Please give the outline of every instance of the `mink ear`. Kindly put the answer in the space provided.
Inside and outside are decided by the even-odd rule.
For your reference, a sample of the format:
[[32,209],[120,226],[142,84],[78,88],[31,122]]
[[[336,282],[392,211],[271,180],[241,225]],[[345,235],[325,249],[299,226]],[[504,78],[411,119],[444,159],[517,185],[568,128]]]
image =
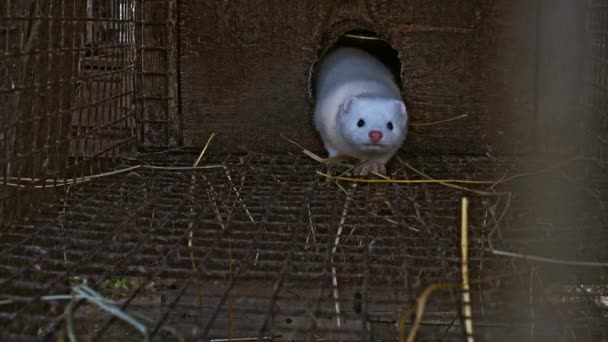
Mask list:
[[350,97],[349,97],[343,102],[340,113],[343,114],[350,114],[351,112],[353,101],[356,99],[354,98],[356,97],[352,96]]
[[403,101],[395,101],[396,109],[396,111],[402,115],[404,117],[408,116],[407,115],[406,107]]

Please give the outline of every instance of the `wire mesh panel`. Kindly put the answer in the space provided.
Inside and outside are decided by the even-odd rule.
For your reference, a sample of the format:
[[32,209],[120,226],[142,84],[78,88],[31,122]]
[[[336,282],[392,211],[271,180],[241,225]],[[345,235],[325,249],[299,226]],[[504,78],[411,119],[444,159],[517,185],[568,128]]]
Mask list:
[[129,129],[133,128],[134,76],[135,50],[134,2],[129,0],[95,1],[87,0],[87,17],[92,19],[86,21],[86,32],[84,52],[79,61],[79,73],[84,79],[76,96],[72,126],[76,130],[75,136],[80,138],[72,146],[71,155],[82,158],[100,156],[117,155],[121,151],[120,146],[132,142],[134,137]]
[[176,43],[178,33],[177,28],[177,21],[180,14],[176,12],[177,0],[135,0],[137,10],[136,17],[137,25],[136,29],[137,41],[137,78],[138,94],[137,98],[138,126],[138,141],[141,146],[175,146],[181,142],[179,129],[181,122],[178,109],[177,90],[178,86],[177,73],[178,47]]
[[74,176],[100,168],[103,157],[118,156],[133,141],[134,63],[135,59],[134,38],[134,2],[130,0],[82,1],[55,1],[39,0],[17,1],[4,0],[0,4],[2,18],[0,40],[0,100],[2,111],[0,131],[2,186],[0,210],[3,214],[3,222],[11,215],[27,207],[34,198],[27,195],[33,187],[45,187],[52,178]]
[[[329,338],[368,339],[374,331],[375,336],[395,336],[395,319],[411,307],[422,287],[432,282],[459,281],[458,216],[451,204],[459,204],[459,190],[439,191],[435,186],[350,186],[343,190],[318,178],[311,163],[295,157],[254,156],[246,160],[228,156],[209,160],[204,165],[219,165],[223,167],[194,173],[190,171],[144,169],[85,185],[61,202],[59,218],[42,219],[30,225],[16,227],[5,237],[11,244],[2,255],[5,272],[2,291],[11,303],[4,307],[3,325],[9,327],[5,334],[35,334],[40,331],[54,332],[64,324],[47,311],[60,313],[62,303],[40,297],[69,293],[71,287],[84,282],[122,303],[122,307],[144,324],[154,336],[167,340],[177,336],[195,338],[256,337],[281,336],[281,340],[300,339],[304,336]],[[72,314],[78,332],[119,340],[138,338],[137,332],[106,315],[96,315],[94,306],[82,305]],[[427,316],[430,337],[438,328],[448,336],[461,337],[460,324],[450,329],[450,322],[457,320],[458,294],[448,291],[437,296],[429,305]],[[423,171],[448,172],[447,165],[476,174],[489,172],[476,162],[441,159],[429,163]],[[163,156],[159,158],[143,158],[135,164],[182,166],[193,165],[193,156]],[[477,244],[474,261],[484,257]],[[493,261],[486,261],[485,268],[492,269]]]
[[[533,265],[492,254],[488,241],[496,248],[521,251],[513,234],[519,227],[517,217],[527,217],[529,208],[508,204],[499,185],[494,191],[484,186],[449,187],[439,184],[336,184],[316,175],[316,165],[301,157],[264,155],[216,156],[203,160],[203,170],[191,170],[196,154],[150,154],[129,159],[119,173],[73,187],[63,199],[26,224],[17,225],[3,234],[0,256],[3,300],[0,311],[3,338],[18,339],[36,335],[94,337],[110,341],[141,340],[145,335],[157,340],[222,340],[230,338],[265,338],[269,340],[335,339],[362,340],[394,339],[399,334],[396,323],[418,300],[424,289],[431,284],[461,284],[459,199],[465,194],[471,198],[469,261],[475,334],[483,340],[510,340],[529,337],[532,330],[537,341],[575,335],[580,339],[605,338],[607,320],[602,315],[602,288],[581,288],[586,294],[534,285],[542,275]],[[401,179],[424,179],[423,173],[439,179],[456,174],[468,179],[492,179],[524,173],[511,162],[484,158],[428,157],[409,160],[410,169],[395,174]],[[458,286],[436,291],[426,303],[418,340],[459,340],[465,335],[460,314],[461,294]],[[587,234],[603,236],[591,210],[579,222],[589,227]],[[602,256],[606,239],[575,257]],[[84,284],[98,291],[99,298],[73,291]],[[568,237],[554,241],[569,242]]]

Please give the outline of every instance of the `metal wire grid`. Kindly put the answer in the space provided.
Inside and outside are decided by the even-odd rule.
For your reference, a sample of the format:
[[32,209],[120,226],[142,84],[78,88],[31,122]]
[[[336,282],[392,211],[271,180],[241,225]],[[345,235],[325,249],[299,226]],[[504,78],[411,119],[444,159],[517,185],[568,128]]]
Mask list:
[[174,99],[169,85],[176,81],[168,66],[173,48],[167,37],[172,34],[168,27],[170,5],[175,2],[166,0],[69,0],[65,1],[33,0],[18,1],[2,0],[0,4],[0,109],[0,166],[1,171],[0,209],[3,224],[9,223],[13,217],[20,217],[38,208],[38,199],[51,197],[54,191],[31,191],[35,187],[53,187],[52,180],[78,177],[99,172],[112,166],[116,157],[131,149],[139,137],[140,143],[154,142],[165,146],[171,143],[165,138],[161,141],[153,136],[154,130],[167,133],[168,112],[176,112],[170,104]]
[[[181,336],[193,340],[234,337],[274,337],[278,340],[313,338],[370,340],[396,337],[395,320],[414,304],[421,291],[431,283],[460,282],[458,205],[462,191],[432,185],[400,186],[360,186],[343,190],[318,178],[314,172],[315,165],[293,156],[257,156],[243,165],[234,155],[207,160],[205,164],[224,164],[228,168],[196,172],[194,184],[191,171],[142,170],[71,188],[65,198],[25,224],[15,226],[3,235],[0,256],[0,292],[10,304],[0,306],[0,325],[7,327],[0,333],[5,338],[22,339],[42,333],[62,335],[64,301],[40,301],[40,296],[67,294],[75,284],[86,281],[145,323],[157,340],[171,340]],[[522,289],[516,279],[504,287],[490,284],[473,291],[476,328],[487,336],[516,336],[529,328],[528,306],[513,298],[527,296],[527,279],[520,296],[505,296],[504,289]],[[463,336],[458,312],[460,292],[445,290],[433,296],[426,309],[420,340],[442,338],[458,340]],[[471,280],[507,270],[525,271],[526,265],[489,257],[481,238],[488,234],[487,209],[493,205],[473,196],[471,260]],[[418,159],[424,171],[440,177],[457,173],[473,178],[490,178],[513,166],[482,158],[443,158]],[[95,336],[104,340],[142,339],[126,325],[83,304],[73,314],[79,336]],[[134,161],[151,165],[192,166],[193,156],[167,155]],[[582,322],[560,322],[581,334],[581,325],[595,334],[607,323],[595,311]],[[333,291],[332,265],[338,282],[341,324],[338,328]],[[134,284],[117,292],[108,289],[108,284],[130,278]],[[561,331],[537,329],[537,336],[561,336]],[[543,319],[554,325],[558,317],[535,318],[538,326]],[[340,226],[343,232],[334,254],[333,250]],[[193,231],[192,248],[188,248],[189,231]]]
[[177,0],[135,0],[137,24],[136,28],[137,56],[137,90],[138,142],[139,146],[174,146],[178,144],[178,126],[182,120],[178,117],[177,96],[177,88],[179,84],[177,76],[178,45],[176,41],[178,34],[176,24],[179,17],[177,10]]
[[121,146],[132,140],[129,128],[129,119],[132,115],[134,56],[134,34],[133,1],[122,0],[90,1],[65,1],[61,2],[43,1],[12,2],[7,0],[3,2],[3,71],[5,75],[0,93],[8,106],[2,127],[5,157],[3,164],[4,178],[17,177],[43,177],[47,174],[44,169],[32,174],[30,170],[21,170],[14,165],[23,160],[46,160],[55,154],[63,153],[67,157],[66,148],[69,144],[69,155],[76,157],[76,161],[71,163],[64,157],[53,156],[59,160],[48,167],[56,172],[79,164],[80,160],[119,154]]
[[[194,338],[225,337],[230,330],[227,326],[228,311],[233,313],[232,331],[239,332],[306,335],[325,334],[347,338],[369,339],[372,320],[389,327],[394,337],[394,317],[413,304],[420,287],[431,282],[459,281],[458,220],[454,206],[431,206],[429,200],[445,203],[459,203],[457,192],[432,191],[426,186],[385,188],[391,207],[381,201],[375,204],[373,187],[362,186],[352,193],[341,239],[334,255],[332,251],[346,199],[344,192],[317,180],[312,165],[293,158],[275,157],[228,169],[234,182],[227,182],[225,170],[203,172],[191,193],[191,172],[140,172],[71,189],[63,204],[48,211],[61,213],[16,226],[3,236],[1,292],[14,304],[2,306],[0,316],[6,337],[15,338],[55,329],[40,329],[58,322],[51,313],[61,313],[63,303],[40,302],[38,296],[68,293],[75,279],[88,279],[91,284],[100,284],[113,277],[132,277],[140,280],[136,289],[129,289],[123,306],[148,314],[154,312],[150,326],[161,337],[160,327],[177,325],[180,333]],[[446,329],[457,316],[457,293],[442,293],[432,302],[426,316],[432,327]],[[341,328],[337,328],[335,307],[333,302],[331,265],[335,266],[340,288]],[[193,259],[197,269],[194,273],[187,242],[188,226],[193,223]],[[106,317],[95,324],[95,335],[106,336],[110,321]],[[462,336],[459,327],[452,327],[448,336]],[[476,248],[471,261],[478,264],[481,251]],[[189,165],[191,158],[185,163],[177,158],[172,165]],[[414,211],[405,209],[418,202],[422,204]],[[151,297],[144,294],[149,287],[155,288]],[[222,212],[222,224],[214,208]],[[198,290],[204,303],[199,308]],[[199,317],[194,322],[183,317]],[[244,184],[237,185],[244,174]],[[232,186],[240,189],[238,197]]]
[[608,161],[608,115],[608,65],[608,2],[604,0],[589,0],[586,30],[589,46],[585,63],[584,88],[584,92],[583,103],[588,114],[587,120],[590,124],[591,136],[591,147],[599,159],[604,162]]

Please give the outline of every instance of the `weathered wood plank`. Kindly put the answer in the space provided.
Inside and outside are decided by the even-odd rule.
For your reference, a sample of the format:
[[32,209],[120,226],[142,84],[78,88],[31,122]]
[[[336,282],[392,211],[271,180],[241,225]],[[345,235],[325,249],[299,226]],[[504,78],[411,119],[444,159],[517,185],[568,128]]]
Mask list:
[[242,151],[283,152],[295,149],[281,138],[282,133],[312,150],[322,152],[322,147],[311,120],[312,102],[307,95],[311,68],[322,52],[345,31],[359,28],[379,32],[400,54],[405,97],[413,122],[428,122],[469,114],[467,119],[438,126],[413,127],[404,148],[416,152],[447,153],[476,153],[487,152],[501,134],[513,133],[517,139],[510,139],[507,143],[525,144],[530,135],[523,135],[521,127],[529,127],[534,120],[531,98],[534,84],[529,79],[534,75],[535,49],[531,39],[535,37],[534,14],[523,1],[454,1],[447,4],[441,1],[421,0],[411,2],[374,0],[356,2],[334,1],[239,1],[222,3],[207,1],[181,2],[181,66],[184,144],[190,146],[202,146],[213,131],[218,135],[213,149],[223,151]]

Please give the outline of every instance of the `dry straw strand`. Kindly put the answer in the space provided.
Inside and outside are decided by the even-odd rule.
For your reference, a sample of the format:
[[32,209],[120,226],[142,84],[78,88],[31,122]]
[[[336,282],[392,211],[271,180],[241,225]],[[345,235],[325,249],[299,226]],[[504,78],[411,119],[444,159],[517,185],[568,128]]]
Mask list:
[[[421,325],[426,303],[431,294],[440,289],[455,288],[462,287],[462,283],[435,283],[428,286],[418,298],[414,306],[407,311],[398,321],[399,335],[399,342],[413,342]],[[470,281],[469,285],[475,285],[482,284],[527,273],[529,271],[522,271],[520,272],[516,272],[497,275]],[[405,323],[414,313],[416,317],[410,333],[406,338]]]
[[215,165],[187,167],[167,167],[147,165],[135,165],[130,167],[97,174],[81,177],[73,180],[63,179],[54,179],[22,178],[14,177],[8,178],[14,181],[18,181],[30,183],[44,182],[46,184],[40,185],[31,185],[12,183],[0,184],[13,187],[38,189],[64,187],[70,185],[75,185],[88,182],[94,179],[112,176],[140,169],[148,169],[157,170],[176,171],[199,170],[204,170],[222,168],[226,167],[223,165]]
[[494,184],[497,182],[495,181],[463,180],[453,179],[445,180],[427,179],[413,180],[391,179],[365,179],[361,178],[341,177],[335,177],[319,171],[315,171],[318,175],[332,180],[341,181],[345,181],[359,183],[375,183],[398,184],[430,184],[435,183],[439,184],[446,183],[476,184]]
[[462,261],[461,265],[462,283],[462,313],[464,320],[466,333],[468,342],[474,342],[472,316],[469,281],[468,258],[468,208],[469,202],[468,198],[464,197],[463,196],[461,204],[461,249]]
[[338,228],[334,245],[332,249],[331,258],[332,265],[331,270],[332,275],[333,295],[335,303],[336,316],[337,326],[340,327],[341,325],[341,312],[339,300],[339,296],[337,274],[334,263],[334,256],[337,250],[340,240],[346,218],[348,214],[349,206],[350,201],[353,193],[356,189],[357,184],[352,184],[351,190],[347,193],[341,216],[340,222]]
[[454,121],[465,118],[469,116],[469,114],[464,114],[451,118],[447,119],[433,122],[423,123],[411,123],[408,125],[412,126],[417,127],[425,126],[429,126],[441,124]]
[[[188,226],[188,246],[192,269],[194,271],[196,271],[196,262],[194,258],[193,247],[193,231],[194,221],[191,221]],[[202,159],[215,135],[215,133],[212,133],[202,151],[197,159],[194,163],[192,168],[198,167],[198,165]],[[191,185],[189,191],[191,197],[196,185],[196,176],[194,171],[191,178]],[[199,305],[202,309],[204,303],[202,294],[202,290],[199,286],[198,290],[198,297]],[[192,214],[195,210],[191,208],[190,210]]]
[[525,260],[552,264],[556,264],[579,267],[608,267],[608,262],[579,261],[566,260],[553,258],[543,257],[510,252],[495,249],[490,245],[489,251],[495,255],[508,257],[521,259]]

